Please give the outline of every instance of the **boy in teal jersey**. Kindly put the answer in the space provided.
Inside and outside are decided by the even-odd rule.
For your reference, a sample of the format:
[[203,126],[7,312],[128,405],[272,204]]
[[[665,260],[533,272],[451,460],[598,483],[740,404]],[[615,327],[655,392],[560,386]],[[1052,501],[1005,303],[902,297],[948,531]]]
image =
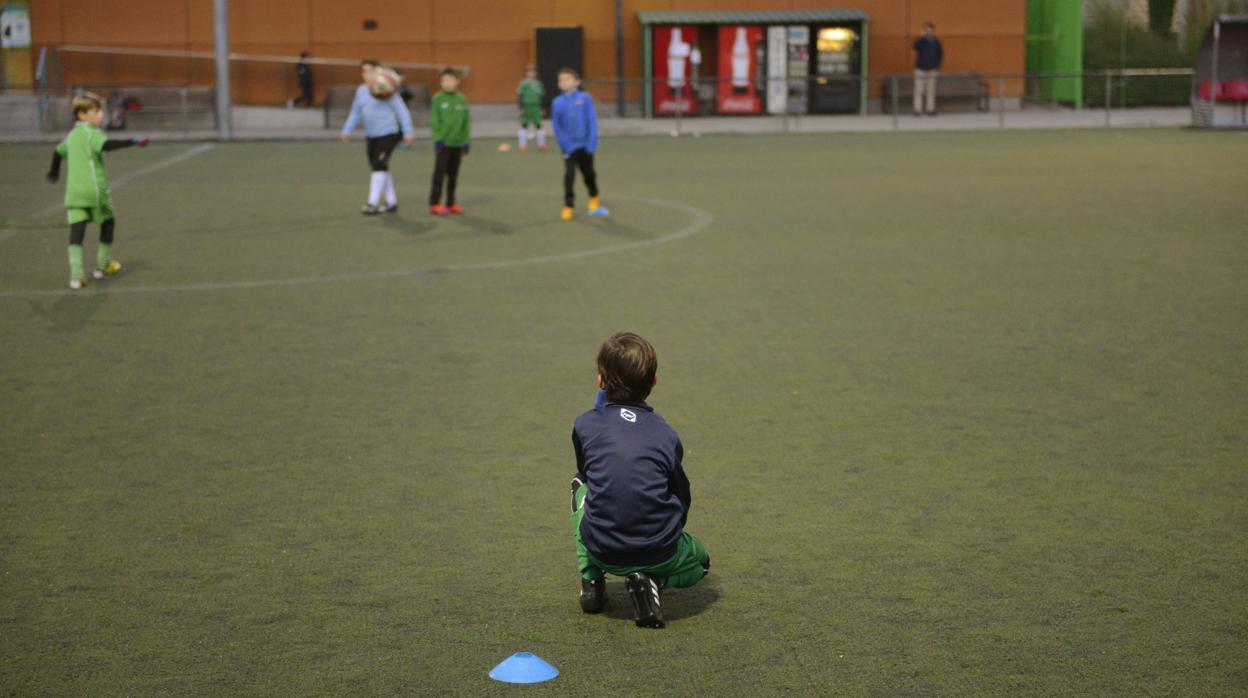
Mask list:
[[517,100],[521,113],[518,140],[518,148],[520,152],[527,152],[527,142],[534,137],[529,130],[530,126],[534,128],[539,151],[545,153],[548,149],[545,143],[545,135],[542,124],[542,110],[544,99],[544,87],[538,78],[536,66],[530,65],[526,67],[525,77],[517,86]]
[[[431,137],[435,144],[436,156],[429,203],[431,215],[462,214],[462,208],[455,201],[457,178],[462,156],[468,155],[470,148],[470,117],[468,101],[458,90],[460,79],[456,71],[448,66],[440,75],[441,92],[434,96],[430,108]],[[441,203],[444,179],[446,186],[446,204]]]
[[75,97],[72,104],[76,123],[70,134],[56,146],[47,179],[51,183],[58,182],[63,159],[68,163],[65,202],[70,230],[68,256],[70,271],[69,288],[77,290],[88,284],[83,269],[83,245],[87,222],[93,222],[101,226],[96,266],[92,273],[97,280],[120,273],[121,264],[110,257],[115,224],[108,178],[103,159],[103,152],[133,145],[146,146],[149,139],[106,139],[100,128],[104,120],[102,100],[91,92]]

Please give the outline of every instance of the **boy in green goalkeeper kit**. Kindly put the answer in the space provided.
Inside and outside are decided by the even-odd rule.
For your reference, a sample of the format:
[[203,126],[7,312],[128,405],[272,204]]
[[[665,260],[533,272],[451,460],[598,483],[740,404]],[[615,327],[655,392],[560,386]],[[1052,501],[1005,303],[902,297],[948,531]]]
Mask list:
[[73,99],[73,112],[77,123],[69,135],[56,146],[47,179],[52,184],[59,180],[62,161],[68,162],[65,202],[70,230],[68,256],[70,271],[69,288],[79,290],[89,282],[83,270],[83,245],[87,222],[100,225],[100,240],[97,252],[97,262],[92,274],[97,280],[120,273],[121,264],[110,257],[115,224],[108,178],[103,159],[103,152],[133,145],[146,146],[148,139],[106,139],[100,129],[104,119],[102,100],[94,94],[87,93]]
[[[458,91],[460,80],[458,73],[453,68],[445,68],[440,75],[441,91],[433,98],[430,108],[431,137],[435,144],[436,159],[429,201],[431,215],[460,214],[463,210],[455,201],[457,178],[462,156],[468,155],[470,148],[470,117],[468,101],[464,95]],[[446,204],[442,204],[443,181],[446,185]]]
[[519,152],[527,152],[527,142],[535,136],[528,131],[530,127],[534,128],[539,151],[545,153],[548,149],[545,143],[545,135],[542,124],[542,112],[545,94],[543,84],[538,78],[536,67],[531,65],[526,67],[525,77],[517,86],[517,102],[521,110],[520,125],[518,136]]

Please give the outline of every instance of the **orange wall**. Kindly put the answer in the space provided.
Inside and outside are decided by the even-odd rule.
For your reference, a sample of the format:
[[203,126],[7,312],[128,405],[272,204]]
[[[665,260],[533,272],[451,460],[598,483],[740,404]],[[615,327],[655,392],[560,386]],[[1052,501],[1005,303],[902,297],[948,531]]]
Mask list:
[[[533,52],[533,29],[540,26],[579,25],[585,29],[585,69],[588,79],[615,76],[614,0],[371,0],[366,4],[333,0],[229,0],[232,50],[239,53],[294,55],[307,48],[317,57],[358,59],[372,56],[384,61],[468,64],[472,73],[464,88],[476,102],[507,102],[513,100],[515,84]],[[641,30],[635,14],[648,10],[742,10],[856,7],[870,14],[868,71],[876,75],[910,71],[913,59],[910,45],[924,21],[932,20],[945,47],[946,71],[1020,72],[1024,69],[1025,0],[851,0],[833,4],[811,0],[624,0],[625,73],[636,78],[641,72]],[[166,0],[155,13],[148,0],[41,0],[30,5],[35,45],[78,44],[208,51],[212,48],[212,0]],[[363,19],[377,19],[378,30],[363,31]],[[66,81],[86,81],[81,77],[65,75]]]

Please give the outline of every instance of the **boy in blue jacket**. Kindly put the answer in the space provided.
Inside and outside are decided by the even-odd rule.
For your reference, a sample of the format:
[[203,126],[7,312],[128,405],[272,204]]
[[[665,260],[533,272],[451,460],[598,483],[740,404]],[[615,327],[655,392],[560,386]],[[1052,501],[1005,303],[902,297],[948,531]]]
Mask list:
[[580,604],[584,613],[598,613],[606,604],[604,572],[625,578],[638,627],[662,628],[665,624],[661,609],[660,590],[669,587],[683,588],[695,585],[710,571],[710,556],[700,541],[684,530],[691,502],[689,483],[682,466],[683,448],[679,436],[645,401],[656,382],[657,358],[652,344],[636,334],[621,331],[604,341],[597,356],[599,399],[594,408],[576,418],[572,438],[579,473],[572,479],[572,523],[581,576]]
[[[381,213],[393,213],[397,211],[397,197],[392,177],[388,169],[391,156],[400,139],[409,146],[414,140],[412,120],[409,112],[398,92],[382,97],[374,96],[370,88],[375,72],[382,69],[377,61],[369,59],[361,62],[361,74],[363,82],[357,89],[349,116],[342,130],[341,136],[343,143],[349,143],[352,132],[362,121],[366,137],[366,153],[371,170],[368,200],[361,212],[366,215],[375,215]],[[385,200],[385,206],[380,206],[383,195]]]
[[561,212],[561,219],[567,221],[573,219],[575,169],[579,167],[590,196],[588,211],[590,216],[606,216],[609,212],[600,203],[593,159],[597,147],[598,129],[596,113],[592,97],[579,89],[580,79],[576,71],[565,67],[558,72],[558,86],[562,93],[553,100],[551,114],[552,128],[562,151],[565,164],[564,187],[564,207]]

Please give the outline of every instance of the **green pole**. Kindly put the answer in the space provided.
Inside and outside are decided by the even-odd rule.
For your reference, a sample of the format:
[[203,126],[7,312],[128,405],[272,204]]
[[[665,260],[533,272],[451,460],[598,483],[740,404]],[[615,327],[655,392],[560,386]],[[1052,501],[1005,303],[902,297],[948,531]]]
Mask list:
[[646,118],[653,118],[652,72],[653,68],[652,57],[652,25],[644,25],[643,30],[643,45],[642,49],[643,65],[642,73],[643,81],[644,113]]
[[860,58],[860,115],[867,115],[868,84],[868,22],[864,20],[862,24]]

